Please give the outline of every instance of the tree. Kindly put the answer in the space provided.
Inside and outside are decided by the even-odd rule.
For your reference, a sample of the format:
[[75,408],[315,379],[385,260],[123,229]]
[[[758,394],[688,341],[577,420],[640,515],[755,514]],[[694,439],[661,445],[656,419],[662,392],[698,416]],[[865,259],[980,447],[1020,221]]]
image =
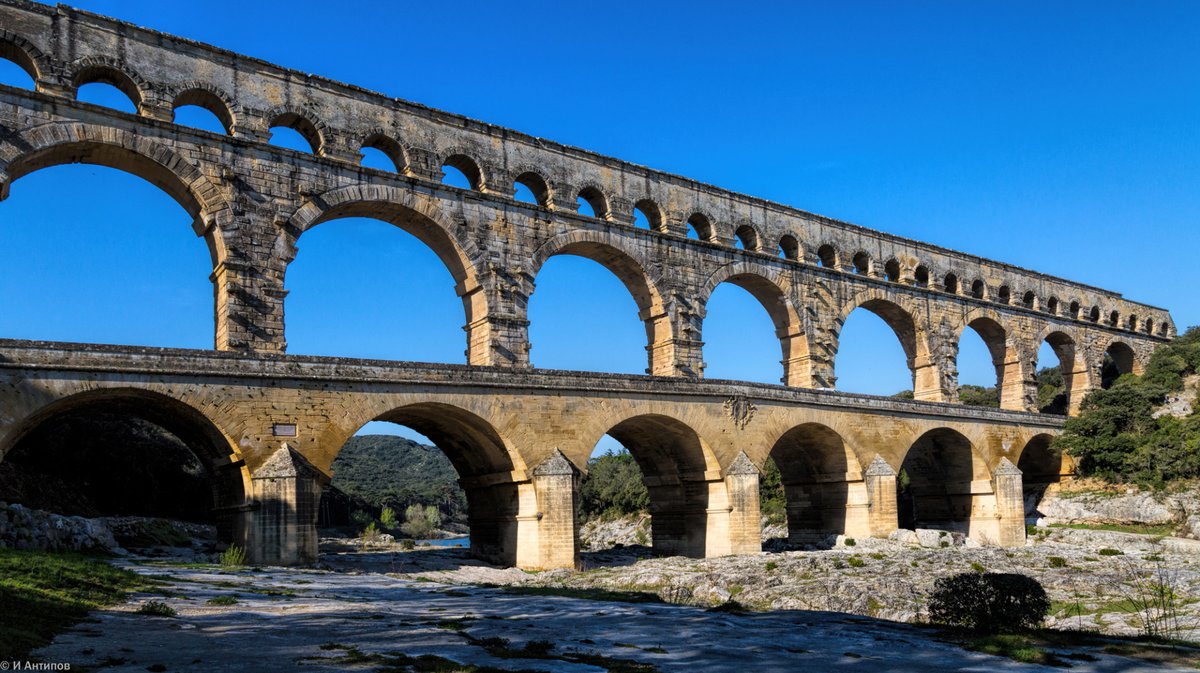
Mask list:
[[597,518],[608,518],[636,514],[648,509],[649,499],[648,492],[642,480],[641,470],[632,456],[626,450],[617,453],[602,455],[589,460],[588,471],[581,484],[581,514],[584,519]]

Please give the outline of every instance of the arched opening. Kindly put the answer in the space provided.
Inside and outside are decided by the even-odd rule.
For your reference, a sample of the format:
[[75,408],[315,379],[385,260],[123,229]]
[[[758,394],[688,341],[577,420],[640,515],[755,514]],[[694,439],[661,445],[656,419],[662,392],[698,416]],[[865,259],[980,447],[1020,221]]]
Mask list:
[[700,213],[693,213],[686,221],[688,229],[688,237],[691,238],[704,241],[710,241],[714,239],[715,235],[715,230],[710,220],[704,215]]
[[917,349],[917,337],[913,319],[903,308],[886,300],[875,299],[866,301],[853,309],[844,322],[840,330],[835,357],[837,388],[849,392],[879,395],[900,395],[911,399],[914,387],[913,364]]
[[365,425],[341,447],[333,465],[334,481],[323,497],[323,511],[337,513],[330,518],[339,523],[348,517],[345,512],[336,512],[336,503],[348,496],[362,499],[372,509],[366,513],[376,518],[384,506],[393,509],[396,523],[377,521],[376,527],[392,526],[387,532],[396,536],[424,539],[467,532],[471,556],[501,565],[515,565],[517,560],[519,488],[510,475],[525,468],[490,422],[469,411],[443,403],[419,402],[391,409]]
[[758,251],[760,247],[760,240],[757,231],[749,225],[741,225],[735,231],[735,243],[736,247],[749,251]]
[[1035,377],[1037,384],[1037,405],[1040,412],[1059,415],[1066,415],[1070,412],[1072,403],[1072,391],[1077,353],[1073,339],[1061,332],[1054,332],[1047,336],[1039,346],[1035,368]]
[[1011,303],[1011,291],[1010,287],[1006,285],[1003,285],[998,288],[996,300],[1000,303],[1007,305]]
[[9,338],[192,348],[214,347],[214,289],[209,278],[216,260],[214,242],[196,238],[192,225],[201,208],[184,183],[159,164],[116,147],[80,144],[63,145],[16,160],[8,168],[14,179],[10,197],[0,204],[0,288],[5,288],[5,310],[0,313],[0,332]]
[[577,202],[579,206],[578,212],[582,215],[599,219],[607,219],[609,213],[607,199],[601,191],[595,187],[586,187],[579,192],[577,198]]
[[966,437],[954,430],[943,428],[925,432],[908,450],[898,475],[899,522],[901,528],[914,529],[923,528],[963,533],[976,537],[979,532],[986,535],[993,531],[972,529],[985,527],[987,515],[992,513],[986,501],[994,498],[987,483],[990,477],[986,466]]
[[190,89],[179,94],[175,99],[173,106],[174,123],[225,135],[231,134],[233,126],[232,114],[225,102],[217,95],[204,89]]
[[854,254],[852,258],[853,272],[862,275],[869,275],[871,272],[871,260],[868,254],[861,251]]
[[308,118],[299,114],[288,112],[277,116],[269,123],[269,144],[305,153],[319,154],[323,145],[321,134],[316,125]]
[[916,286],[923,288],[928,287],[930,282],[930,273],[928,268],[924,265],[919,265],[915,268],[913,280]]
[[1026,291],[1022,298],[1022,306],[1027,309],[1033,310],[1037,308],[1037,299],[1036,294],[1032,291]]
[[825,268],[836,269],[838,264],[838,258],[836,250],[830,244],[825,244],[820,246],[817,252],[818,260],[820,266]]
[[986,284],[981,280],[977,279],[972,283],[971,290],[971,297],[978,299],[984,299],[986,294]]
[[1138,327],[1139,320],[1136,314],[1132,314],[1127,317],[1125,328],[1129,331],[1136,331]]
[[[705,377],[710,378],[807,385],[799,369],[801,361],[806,361],[807,343],[801,330],[799,317],[791,307],[780,287],[766,278],[753,274],[735,274],[718,284],[705,303],[703,330],[704,340]],[[772,354],[779,354],[782,348],[782,359],[776,359]]]
[[537,270],[536,288],[529,300],[530,361],[537,367],[618,373],[643,374],[654,367],[654,351],[648,346],[666,338],[670,328],[662,315],[660,299],[641,268],[634,260],[615,248],[599,243],[582,242],[566,246],[556,252]]
[[1099,322],[1101,313],[1098,306],[1093,306],[1090,310],[1088,314],[1088,320],[1095,323]]
[[102,106],[132,114],[138,114],[142,100],[142,95],[135,82],[126,74],[116,69],[99,66],[86,68],[76,73],[73,83],[76,88],[76,100]]
[[1154,334],[1154,320],[1151,318],[1147,318],[1145,321],[1145,333],[1150,334]]
[[969,406],[1000,407],[1005,383],[1004,370],[1006,359],[1006,332],[997,322],[989,318],[978,318],[969,322],[960,335],[956,363],[958,374],[958,402]]
[[953,273],[948,273],[944,278],[943,289],[946,293],[958,295],[959,291],[959,281],[957,275]]
[[642,199],[637,202],[634,207],[634,225],[640,228],[648,229],[656,231],[665,231],[663,214],[661,210],[656,203],[649,199]]
[[606,433],[630,454],[640,471],[647,495],[650,524],[649,541],[655,556],[682,556],[701,558],[708,555],[711,549],[719,548],[719,542],[709,534],[709,529],[721,530],[720,522],[711,521],[710,517],[719,517],[723,514],[710,506],[710,489],[712,482],[706,481],[705,473],[717,467],[711,451],[695,431],[680,421],[663,415],[648,414],[627,419],[615,425]]
[[360,151],[362,157],[360,164],[365,167],[388,172],[405,173],[405,162],[403,149],[397,141],[381,133],[375,133],[365,139]]
[[789,234],[784,234],[779,241],[779,256],[785,259],[798,261],[802,260],[801,248],[797,238]]
[[22,49],[13,43],[0,39],[0,84],[17,88],[36,90],[36,83],[38,76],[36,65],[32,58]]
[[453,154],[444,160],[441,167],[443,174],[442,183],[450,186],[478,191],[483,188],[483,174],[477,162],[464,154]]
[[1025,515],[1028,523],[1034,523],[1044,515],[1039,510],[1039,505],[1047,492],[1057,488],[1060,482],[1067,480],[1073,472],[1073,461],[1060,450],[1052,447],[1052,436],[1047,434],[1039,434],[1030,439],[1020,452],[1017,466],[1022,475]]
[[1080,312],[1081,308],[1078,301],[1072,301],[1069,305],[1069,316],[1074,319],[1078,320],[1080,317]]
[[[230,441],[199,410],[164,395],[131,389],[99,389],[58,400],[25,419],[11,448],[0,459],[0,500],[71,516],[98,517],[145,517],[212,526],[193,543],[175,527],[173,535],[180,538],[174,546],[192,546],[203,553],[216,551],[218,543],[237,543],[245,548],[245,527],[238,511],[245,501],[246,475]],[[164,543],[148,536],[149,531],[161,532],[170,525],[134,522],[113,527],[122,546],[138,548]]]
[[550,201],[550,189],[548,183],[539,175],[530,171],[526,171],[517,176],[514,181],[515,196],[517,200],[542,206],[548,206]]
[[1107,389],[1113,385],[1121,375],[1135,373],[1135,354],[1131,347],[1124,342],[1114,341],[1109,346],[1105,352],[1100,371],[1101,388]]
[[1108,321],[1110,326],[1116,327],[1120,325],[1120,319],[1119,312],[1115,310],[1110,312]]
[[773,446],[770,456],[778,468],[786,500],[788,539],[790,544],[807,545],[824,543],[829,535],[869,536],[870,532],[866,508],[867,496],[857,457],[836,431],[817,423],[806,423],[788,430]]
[[888,281],[896,283],[900,281],[901,269],[900,263],[895,258],[891,258],[885,263],[884,268],[885,277]]
[[1059,298],[1051,296],[1046,302],[1045,308],[1046,312],[1052,315],[1059,315]]

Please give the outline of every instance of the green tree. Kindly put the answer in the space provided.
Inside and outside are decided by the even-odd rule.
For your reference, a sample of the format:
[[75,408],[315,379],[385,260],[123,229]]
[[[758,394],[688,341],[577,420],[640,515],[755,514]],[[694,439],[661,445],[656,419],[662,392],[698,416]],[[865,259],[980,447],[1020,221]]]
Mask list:
[[787,519],[786,502],[786,496],[782,481],[781,473],[773,459],[767,459],[759,484],[760,502],[761,512],[770,524],[785,524]]
[[584,519],[613,517],[636,514],[648,509],[649,499],[648,492],[642,480],[641,470],[632,456],[626,451],[593,457],[588,464],[588,472],[581,482],[581,514]]
[[399,522],[395,512],[391,507],[385,506],[382,510],[380,516],[380,523],[385,529],[392,530],[396,528]]

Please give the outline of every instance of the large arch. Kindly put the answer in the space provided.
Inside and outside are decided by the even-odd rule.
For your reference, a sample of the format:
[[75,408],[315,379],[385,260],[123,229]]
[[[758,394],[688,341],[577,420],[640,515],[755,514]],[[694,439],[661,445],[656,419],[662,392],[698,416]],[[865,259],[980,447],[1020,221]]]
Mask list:
[[923,528],[962,533],[980,540],[999,540],[994,494],[990,482],[991,474],[985,462],[968,438],[953,429],[939,428],[924,433],[910,447],[904,457],[899,475],[898,501],[899,527],[911,529]]
[[328,434],[320,439],[320,444],[338,448],[320,455],[321,462],[331,464],[353,434],[368,422],[376,421],[392,423],[410,428],[426,437],[446,455],[459,477],[459,483],[466,495],[471,555],[507,567],[518,563],[518,515],[521,503],[521,484],[526,474],[524,461],[509,442],[491,422],[468,409],[441,401],[405,401],[398,404],[394,400],[364,411],[372,415],[356,425],[352,423],[329,429]]
[[[97,440],[93,432],[96,422],[118,436],[123,432],[145,432],[145,423],[169,434],[162,442],[180,442],[193,454],[204,471],[210,499],[204,519],[216,524],[219,541],[245,546],[248,533],[243,513],[249,490],[249,476],[235,442],[204,412],[188,403],[167,395],[137,388],[97,388],[51,401],[24,417],[5,436],[0,449],[0,462],[27,464],[61,474],[70,474],[70,470],[85,470],[84,479],[75,485],[99,491],[113,483],[104,475],[137,471],[134,483],[126,483],[123,488],[127,493],[108,500],[107,505],[118,509],[101,513],[111,515],[166,515],[172,518],[190,518],[185,510],[155,511],[156,507],[179,504],[180,492],[155,493],[154,486],[168,488],[177,483],[152,472],[140,470],[144,465],[124,442],[112,442],[107,434]],[[100,443],[100,448],[112,451],[99,456],[95,451],[72,457],[39,455],[51,433],[62,435],[80,431],[71,427],[89,419],[93,420],[87,440]],[[131,430],[124,428],[133,419],[144,424]]]
[[711,549],[723,549],[713,533],[723,523],[709,517],[715,517],[712,483],[706,477],[718,464],[709,447],[690,426],[674,418],[659,414],[643,414],[625,418],[605,432],[626,448],[637,462],[649,495],[653,552],[660,556],[707,557]]
[[788,537],[790,543],[799,544],[819,542],[830,534],[866,537],[871,533],[867,510],[867,494],[858,457],[839,433],[823,424],[810,422],[795,426],[780,436],[771,449],[770,455],[779,470],[787,505]]
[[[1051,400],[1040,409],[1044,412],[1074,415],[1078,413],[1083,397],[1094,387],[1085,359],[1083,349],[1078,346],[1076,337],[1071,333],[1052,327],[1039,337],[1037,344],[1039,351],[1042,343],[1048,344],[1059,361],[1059,371],[1062,381],[1061,400]],[[1042,363],[1036,363],[1035,372],[1045,368]]]
[[43,85],[43,78],[51,69],[51,63],[45,54],[35,45],[21,36],[6,30],[0,30],[0,57],[14,63],[27,73],[40,91]]
[[[999,317],[990,313],[983,315],[970,315],[958,336],[957,344],[961,345],[963,337],[968,329],[974,331],[983,342],[987,349],[995,372],[995,385],[999,400],[999,406],[1003,409],[1026,411],[1028,404],[1026,398],[1026,384],[1028,377],[1021,365],[1021,359],[1009,337],[1009,331],[1000,321]],[[957,371],[957,354],[960,348],[956,347],[956,373]]]
[[1063,451],[1052,446],[1053,436],[1042,432],[1030,438],[1021,449],[1016,465],[1022,474],[1025,517],[1035,520],[1041,516],[1039,505],[1045,494],[1073,476],[1075,472],[1075,464],[1073,459]]
[[289,251],[284,263],[289,265],[296,255],[298,241],[306,231],[320,224],[343,218],[361,217],[379,220],[393,225],[412,235],[433,251],[447,268],[455,282],[455,288],[463,303],[469,364],[484,365],[493,364],[492,341],[488,322],[489,308],[487,296],[480,285],[474,259],[479,255],[476,246],[469,240],[460,240],[443,223],[446,217],[434,201],[406,191],[386,186],[354,186],[332,190],[307,202],[292,215],[286,241]]
[[1108,345],[1104,352],[1104,356],[1099,366],[1098,379],[1102,388],[1108,388],[1123,374],[1142,374],[1143,368],[1137,358],[1134,349],[1127,343],[1118,339],[1113,339]]
[[837,321],[837,329],[833,355],[835,375],[842,326],[855,310],[863,309],[882,319],[896,336],[904,352],[907,366],[912,375],[914,398],[923,400],[941,401],[942,394],[938,375],[928,357],[928,347],[919,333],[913,312],[879,293],[873,291],[858,295],[844,305]]
[[544,243],[535,251],[528,268],[529,275],[535,279],[546,261],[556,255],[574,255],[595,261],[613,273],[627,289],[637,305],[639,318],[644,322],[647,336],[648,370],[653,375],[676,376],[672,325],[656,281],[647,273],[643,264],[638,258],[620,247],[620,239],[600,232],[574,231],[555,237]]
[[785,385],[801,387],[813,387],[813,379],[808,343],[800,316],[785,290],[781,275],[767,271],[751,263],[742,262],[723,266],[709,277],[700,295],[700,304],[705,307],[720,283],[728,282],[745,290],[759,302],[771,318],[782,352],[783,375],[781,380]]

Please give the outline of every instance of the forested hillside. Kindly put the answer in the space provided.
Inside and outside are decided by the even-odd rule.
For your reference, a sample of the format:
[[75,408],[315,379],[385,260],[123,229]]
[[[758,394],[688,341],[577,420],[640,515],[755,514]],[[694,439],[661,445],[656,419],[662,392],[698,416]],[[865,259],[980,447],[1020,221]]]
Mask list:
[[374,507],[389,506],[402,513],[410,504],[434,505],[440,510],[445,521],[462,523],[466,521],[466,497],[457,482],[458,476],[446,455],[439,448],[420,444],[404,438],[390,435],[359,435],[351,438],[333,463],[332,485],[349,495],[361,498]]

